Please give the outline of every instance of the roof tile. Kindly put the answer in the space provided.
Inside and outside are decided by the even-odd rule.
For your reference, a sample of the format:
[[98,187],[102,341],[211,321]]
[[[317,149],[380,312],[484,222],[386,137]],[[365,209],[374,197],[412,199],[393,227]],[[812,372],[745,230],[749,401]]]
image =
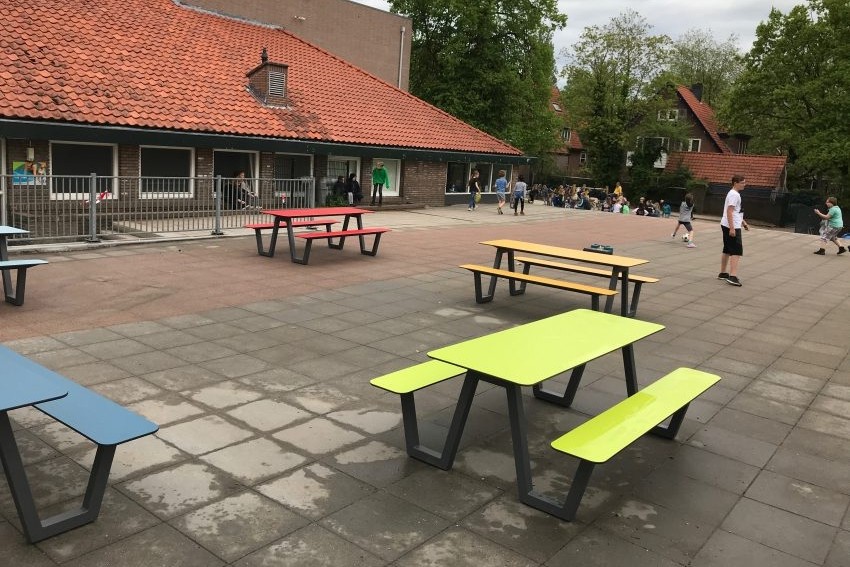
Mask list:
[[728,154],[685,152],[671,152],[666,164],[665,172],[674,172],[681,164],[688,168],[696,178],[704,179],[711,183],[720,183],[729,184],[732,176],[739,173],[746,176],[748,184],[752,186],[774,188],[783,187],[783,174],[787,160],[787,156],[775,156],[740,154]]

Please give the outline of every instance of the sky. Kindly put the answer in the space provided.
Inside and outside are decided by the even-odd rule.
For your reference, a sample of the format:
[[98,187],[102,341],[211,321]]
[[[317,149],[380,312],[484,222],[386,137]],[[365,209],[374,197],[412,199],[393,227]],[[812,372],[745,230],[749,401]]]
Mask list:
[[[737,43],[743,53],[749,50],[755,37],[756,26],[768,17],[771,7],[775,7],[786,14],[796,4],[806,4],[805,0],[698,0],[694,1],[672,0],[558,0],[559,11],[568,16],[567,27],[556,33],[554,39],[556,57],[559,69],[564,65],[564,58],[560,55],[563,49],[577,42],[584,28],[589,26],[606,24],[611,18],[630,8],[644,16],[653,27],[650,33],[665,34],[676,39],[691,28],[710,30],[717,41],[725,41],[732,33],[738,37]],[[389,11],[389,3],[385,0],[352,0],[359,3]]]

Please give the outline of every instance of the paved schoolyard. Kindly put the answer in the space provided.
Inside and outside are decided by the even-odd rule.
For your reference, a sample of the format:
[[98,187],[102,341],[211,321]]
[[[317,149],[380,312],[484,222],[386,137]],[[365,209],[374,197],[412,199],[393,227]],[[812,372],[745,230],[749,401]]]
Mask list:
[[[391,225],[375,259],[316,246],[309,267],[257,256],[251,236],[36,254],[52,264],[31,271],[24,307],[0,306],[0,341],[160,423],[158,435],[120,446],[99,521],[33,546],[24,542],[5,483],[0,483],[0,565],[139,566],[415,565],[850,566],[850,364],[847,334],[850,257],[814,256],[814,237],[761,229],[746,232],[740,289],[717,280],[720,233],[714,222],[696,222],[698,248],[690,250],[668,238],[675,221],[555,209],[534,205],[525,217],[496,216],[491,206],[471,214],[463,207],[380,213],[366,217],[366,225]],[[644,287],[638,317],[666,325],[666,330],[637,344],[638,379],[645,384],[683,364],[722,374],[722,382],[691,405],[685,425],[675,442],[646,437],[596,471],[575,523],[562,522],[518,503],[503,390],[480,387],[453,471],[442,472],[405,456],[398,399],[369,386],[369,378],[424,360],[432,348],[590,304],[586,297],[533,287],[523,296],[509,297],[501,281],[494,302],[481,306],[473,301],[472,277],[456,264],[491,261],[492,250],[476,242],[500,236],[575,247],[597,242],[612,244],[618,253],[652,260],[641,272],[661,277],[661,283]],[[589,364],[573,409],[566,410],[526,397],[535,482],[545,493],[565,495],[576,462],[547,448],[550,440],[624,397],[620,356],[612,355]],[[15,411],[18,437],[40,508],[53,511],[79,501],[93,453],[90,443],[34,411]],[[449,381],[417,395],[424,437],[444,435],[460,381]]]

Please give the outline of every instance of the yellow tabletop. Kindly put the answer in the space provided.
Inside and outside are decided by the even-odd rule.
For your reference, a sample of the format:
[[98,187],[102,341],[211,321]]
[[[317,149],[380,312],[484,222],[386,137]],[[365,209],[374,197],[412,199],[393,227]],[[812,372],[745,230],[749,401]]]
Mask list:
[[554,246],[507,239],[500,239],[480,242],[480,244],[526,253],[584,262],[593,264],[604,265],[621,268],[629,268],[648,263],[648,260],[639,259],[621,256],[604,254]]
[[579,309],[428,352],[429,357],[523,386],[530,386],[536,384],[663,330],[663,325],[585,309]]

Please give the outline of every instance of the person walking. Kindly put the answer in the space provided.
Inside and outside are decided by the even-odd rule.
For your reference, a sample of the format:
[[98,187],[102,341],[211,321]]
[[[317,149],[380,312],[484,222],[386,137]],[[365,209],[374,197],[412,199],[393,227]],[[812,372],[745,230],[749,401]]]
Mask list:
[[514,185],[513,198],[514,217],[519,214],[524,215],[524,202],[527,189],[527,185],[524,181],[524,176],[519,174],[517,183]]
[[503,214],[503,207],[506,201],[506,192],[508,184],[506,177],[506,170],[499,170],[499,176],[495,182],[495,188],[498,202],[497,207],[497,214],[502,215]]
[[674,231],[671,235],[671,238],[675,238],[680,226],[684,227],[686,232],[683,238],[687,243],[687,248],[695,248],[696,246],[693,241],[694,233],[692,224],[694,207],[694,201],[692,192],[685,195],[685,200],[681,203],[679,211],[679,217]]
[[721,256],[720,272],[716,278],[724,280],[731,285],[740,287],[742,284],[737,276],[740,259],[743,254],[743,250],[741,229],[749,231],[749,227],[744,218],[740,192],[746,188],[746,178],[740,174],[734,174],[731,180],[732,187],[727,194],[724,204],[724,211],[721,221],[721,227],[723,239],[723,248]]
[[376,197],[378,198],[378,206],[382,206],[382,191],[385,185],[388,190],[390,189],[388,175],[383,162],[378,161],[375,168],[372,171],[372,178],[373,190],[371,202],[371,205],[374,206]]
[[826,200],[826,205],[828,209],[828,213],[822,213],[819,209],[814,209],[815,213],[827,223],[820,237],[821,246],[814,254],[821,255],[825,255],[825,243],[830,242],[834,243],[838,248],[838,255],[844,254],[847,251],[845,247],[840,245],[837,237],[843,226],[842,210],[837,206],[837,199],[829,196]]
[[477,169],[473,169],[468,185],[469,198],[468,211],[474,211],[476,208],[477,201],[480,200],[480,187],[478,179],[479,177],[479,172]]

